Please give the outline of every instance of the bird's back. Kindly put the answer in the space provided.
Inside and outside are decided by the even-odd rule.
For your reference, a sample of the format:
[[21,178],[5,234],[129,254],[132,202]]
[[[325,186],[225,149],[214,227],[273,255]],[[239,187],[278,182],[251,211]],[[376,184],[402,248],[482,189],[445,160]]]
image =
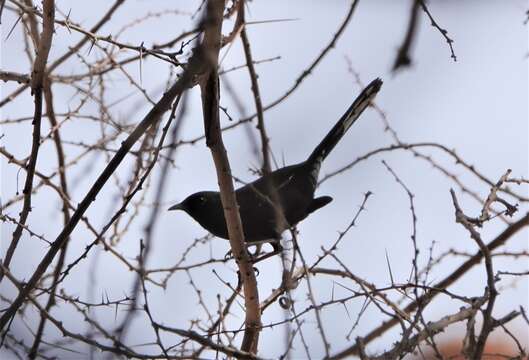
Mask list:
[[306,162],[279,169],[240,188],[236,192],[243,227],[247,241],[255,241],[276,238],[286,229],[304,219],[308,214],[307,210],[312,203],[316,182],[309,174],[311,170]]

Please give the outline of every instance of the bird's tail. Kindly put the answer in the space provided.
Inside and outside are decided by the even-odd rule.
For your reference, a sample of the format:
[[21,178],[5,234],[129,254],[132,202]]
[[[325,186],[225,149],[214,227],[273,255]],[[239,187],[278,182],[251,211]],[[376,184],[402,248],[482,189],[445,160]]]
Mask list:
[[381,78],[376,78],[362,91],[343,115],[321,142],[317,146],[309,157],[307,163],[313,164],[315,173],[319,172],[320,165],[351,126],[368,106],[381,88],[382,82]]

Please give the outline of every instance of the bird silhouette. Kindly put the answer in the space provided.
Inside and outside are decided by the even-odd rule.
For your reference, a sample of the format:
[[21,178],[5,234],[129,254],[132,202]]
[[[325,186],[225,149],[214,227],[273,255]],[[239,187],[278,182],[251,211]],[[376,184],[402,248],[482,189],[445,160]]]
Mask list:
[[[378,77],[370,83],[358,96],[330,131],[316,147],[307,159],[303,162],[278,169],[265,175],[250,183],[239,188],[235,192],[240,214],[245,240],[251,243],[256,243],[268,240],[279,239],[283,231],[295,225],[310,214],[331,202],[332,198],[328,196],[314,197],[322,162],[329,154],[351,126],[368,106],[381,88],[382,82]],[[169,210],[183,210],[208,231],[217,237],[229,239],[220,193],[216,191],[201,191],[191,195],[181,202],[169,208]],[[279,242],[270,242],[276,251],[280,250]]]

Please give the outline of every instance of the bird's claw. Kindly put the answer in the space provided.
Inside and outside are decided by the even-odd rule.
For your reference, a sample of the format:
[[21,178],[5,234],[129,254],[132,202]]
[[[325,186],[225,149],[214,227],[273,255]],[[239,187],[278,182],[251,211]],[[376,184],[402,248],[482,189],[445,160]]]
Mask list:
[[227,261],[231,259],[232,257],[233,259],[233,255],[231,249],[225,254],[224,259],[224,261]]
[[[260,247],[264,242],[263,241],[246,243],[246,249],[249,259],[251,263],[255,264],[266,259],[282,252],[283,248],[279,240],[275,240],[271,241],[265,241],[272,245],[273,251],[268,253],[264,253],[261,257],[260,254]],[[234,258],[233,253],[231,249],[224,255],[224,260],[227,261]],[[248,246],[258,246],[258,250],[253,253],[248,250]]]

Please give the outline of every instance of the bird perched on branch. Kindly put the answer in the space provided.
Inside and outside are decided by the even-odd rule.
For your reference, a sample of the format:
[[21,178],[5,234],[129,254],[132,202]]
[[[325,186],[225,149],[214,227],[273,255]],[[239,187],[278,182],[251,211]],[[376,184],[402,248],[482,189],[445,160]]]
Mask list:
[[[351,126],[368,106],[381,88],[382,82],[378,77],[370,83],[359,95],[343,115],[304,162],[278,169],[236,190],[236,196],[246,242],[256,243],[272,239],[279,239],[282,232],[304,219],[311,213],[331,202],[332,198],[328,196],[314,197],[321,165],[324,160]],[[188,196],[184,201],[169,208],[169,210],[183,210],[204,228],[217,237],[229,239],[220,193],[215,191],[201,191]],[[279,251],[280,247],[278,241],[272,243],[274,250]]]

